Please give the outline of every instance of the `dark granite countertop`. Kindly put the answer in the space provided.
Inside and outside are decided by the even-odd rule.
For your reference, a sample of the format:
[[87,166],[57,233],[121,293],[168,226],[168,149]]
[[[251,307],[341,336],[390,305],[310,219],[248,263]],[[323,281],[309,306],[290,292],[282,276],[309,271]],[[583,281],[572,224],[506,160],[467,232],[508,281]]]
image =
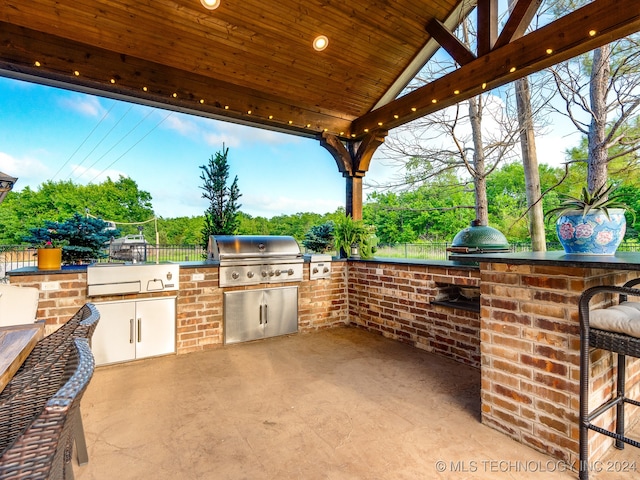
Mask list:
[[640,270],[640,252],[618,252],[614,255],[591,255],[567,254],[563,251],[549,251],[547,252],[492,253],[456,255],[451,257],[459,260],[463,259],[468,261],[511,264],[520,265],[539,265],[609,269],[624,270]]

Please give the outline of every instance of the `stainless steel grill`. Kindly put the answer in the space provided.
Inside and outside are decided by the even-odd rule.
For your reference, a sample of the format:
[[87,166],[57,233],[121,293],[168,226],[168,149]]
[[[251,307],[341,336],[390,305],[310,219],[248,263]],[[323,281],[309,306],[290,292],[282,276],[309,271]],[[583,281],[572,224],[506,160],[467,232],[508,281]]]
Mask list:
[[265,284],[287,282],[300,282],[303,278],[303,259],[299,246],[294,238],[289,236],[216,235],[209,238],[208,253],[209,260],[220,262],[219,275],[219,287]]

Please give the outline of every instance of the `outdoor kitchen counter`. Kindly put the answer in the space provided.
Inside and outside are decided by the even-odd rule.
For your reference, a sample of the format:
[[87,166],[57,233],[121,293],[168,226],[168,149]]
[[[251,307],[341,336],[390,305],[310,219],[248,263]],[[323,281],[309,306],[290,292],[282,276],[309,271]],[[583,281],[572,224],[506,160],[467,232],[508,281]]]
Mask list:
[[[620,285],[640,275],[640,253],[620,252],[613,256],[568,255],[561,251],[545,252],[472,254],[464,255],[464,259],[478,262],[480,271],[481,298],[480,303],[480,329],[482,422],[536,449],[573,464],[578,458],[578,422],[579,408],[580,348],[578,300],[587,288],[599,285]],[[590,396],[590,404],[599,405],[615,387],[614,354],[596,349],[592,355],[590,376],[595,387]],[[627,365],[628,389],[633,397],[640,389],[640,360],[629,359]],[[613,443],[605,435],[592,435],[590,439],[591,461],[597,460]],[[637,411],[627,415],[627,421],[633,423],[638,417]],[[596,306],[607,299],[599,297],[592,302]],[[605,423],[613,420],[602,418]]]
[[451,257],[456,260],[465,260],[479,262],[501,263],[515,265],[543,265],[550,266],[595,268],[629,270],[640,270],[640,252],[617,252],[614,256],[606,255],[585,255],[567,254],[563,251],[549,251],[546,252],[495,253],[455,255]]

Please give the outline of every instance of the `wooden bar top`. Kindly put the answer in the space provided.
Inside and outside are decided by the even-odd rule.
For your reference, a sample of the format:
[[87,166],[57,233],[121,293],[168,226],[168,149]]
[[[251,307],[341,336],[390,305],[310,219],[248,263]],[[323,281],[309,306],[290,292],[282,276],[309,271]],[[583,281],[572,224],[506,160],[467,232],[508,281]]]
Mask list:
[[36,323],[32,324],[0,327],[0,392],[3,390],[38,342],[43,337],[44,331],[44,323]]

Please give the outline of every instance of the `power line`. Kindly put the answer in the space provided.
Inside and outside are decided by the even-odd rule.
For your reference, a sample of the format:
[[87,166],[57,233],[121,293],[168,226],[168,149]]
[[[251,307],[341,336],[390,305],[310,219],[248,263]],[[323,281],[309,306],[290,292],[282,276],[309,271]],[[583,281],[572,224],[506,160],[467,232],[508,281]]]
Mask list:
[[118,157],[110,164],[106,167],[99,173],[88,182],[91,183],[107,171],[112,166],[123,157],[138,144],[157,128],[168,118],[174,113],[170,111],[163,119],[158,122],[155,126],[128,149],[124,153]]
[[53,176],[50,180],[53,180],[71,160],[80,149],[87,141],[92,135],[108,116],[112,110],[115,106],[117,102],[114,100],[111,105],[109,109],[91,131],[80,144],[76,149]]
[[131,129],[122,137],[108,150],[92,164],[87,168],[87,172],[115,148],[118,145],[141,125],[155,110],[154,108],[148,112],[146,116],[144,117]]
[[71,173],[67,178],[70,179],[74,175],[76,171],[98,147],[110,134],[121,122],[129,113],[133,107],[132,104],[127,111],[113,126],[102,138],[77,166],[74,169]]

